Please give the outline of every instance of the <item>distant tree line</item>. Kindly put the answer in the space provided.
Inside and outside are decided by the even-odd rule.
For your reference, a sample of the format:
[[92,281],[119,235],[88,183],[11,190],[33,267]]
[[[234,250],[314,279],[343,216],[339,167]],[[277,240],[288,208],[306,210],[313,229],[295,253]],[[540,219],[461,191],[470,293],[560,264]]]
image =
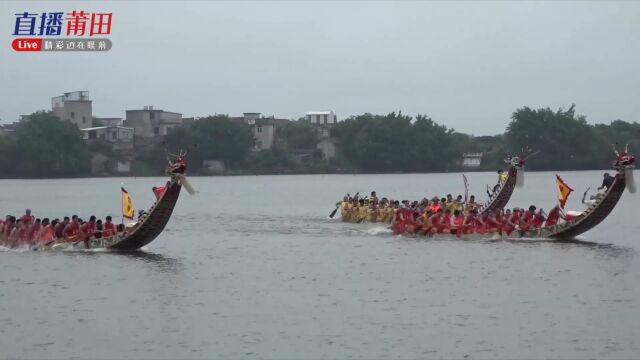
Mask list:
[[[520,153],[526,147],[540,152],[527,163],[528,170],[608,169],[612,156],[611,144],[629,144],[631,150],[640,153],[640,124],[616,120],[608,124],[589,125],[584,116],[575,114],[575,107],[571,106],[568,110],[534,109],[526,107],[515,110],[504,134],[475,137],[437,123],[426,115],[410,116],[394,112],[386,115],[364,114],[351,117],[334,125],[331,129],[331,136],[337,147],[335,159],[325,160],[316,146],[318,139],[317,129],[303,119],[277,127],[275,144],[268,150],[255,151],[252,130],[248,125],[231,120],[225,115],[210,116],[198,119],[188,126],[177,128],[166,136],[162,145],[137,153],[133,169],[136,174],[160,175],[166,164],[165,150],[187,149],[190,173],[207,174],[203,160],[221,160],[231,174],[267,174],[355,172],[383,173],[388,172],[437,172],[461,170],[461,155],[466,152],[482,152],[484,156],[479,170],[494,170],[504,166],[502,160],[506,154]],[[96,145],[89,146],[82,140],[80,131],[73,124],[59,121],[51,112],[36,112],[30,116],[30,121],[20,122],[14,134],[0,136],[0,162],[3,178],[33,178],[89,176],[91,154],[109,151]]]
[[48,178],[81,176],[89,174],[90,168],[90,149],[84,141],[81,133],[77,126],[69,122],[62,122],[50,112],[39,111],[29,116],[30,121],[23,121],[18,124],[14,134],[10,135],[0,136],[0,165],[2,178]]

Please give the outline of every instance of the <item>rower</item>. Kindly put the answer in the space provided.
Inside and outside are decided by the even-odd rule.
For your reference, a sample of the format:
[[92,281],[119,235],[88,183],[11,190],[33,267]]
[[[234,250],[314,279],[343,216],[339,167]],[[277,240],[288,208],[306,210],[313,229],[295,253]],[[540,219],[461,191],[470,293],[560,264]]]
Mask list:
[[112,217],[108,215],[105,219],[105,222],[103,226],[103,231],[102,233],[103,237],[107,237],[111,236],[115,234],[115,227],[113,223],[112,222]]
[[25,212],[25,214],[20,218],[21,222],[26,222],[30,224],[34,219],[35,218],[31,215],[31,211],[30,209],[26,209]]
[[474,210],[478,210],[476,209],[480,206],[476,203],[474,195],[471,195],[468,202],[465,205],[465,213],[468,214],[472,212]]
[[54,230],[54,234],[55,238],[60,239],[64,238],[64,231],[65,227],[69,224],[70,220],[68,216],[65,216],[62,222],[58,222],[55,226]]
[[63,237],[68,241],[77,241],[80,233],[80,226],[77,215],[73,215],[70,222],[64,227],[63,233]]

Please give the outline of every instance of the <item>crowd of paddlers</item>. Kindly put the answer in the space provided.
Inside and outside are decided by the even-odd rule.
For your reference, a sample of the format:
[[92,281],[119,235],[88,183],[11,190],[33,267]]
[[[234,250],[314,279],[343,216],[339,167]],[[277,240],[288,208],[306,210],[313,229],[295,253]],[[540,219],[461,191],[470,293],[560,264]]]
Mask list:
[[29,246],[33,247],[51,244],[57,242],[63,242],[76,243],[82,241],[86,241],[92,238],[100,238],[114,235],[125,230],[124,224],[113,224],[111,216],[107,216],[104,222],[92,215],[86,221],[76,215],[70,217],[66,216],[61,219],[57,218],[51,220],[48,218],[37,218],[33,216],[30,209],[26,209],[25,214],[18,218],[8,214],[4,220],[0,219],[0,245],[7,247],[14,247]]
[[349,195],[345,196],[339,205],[343,221],[358,223],[367,222],[390,223],[394,234],[425,235],[430,236],[436,234],[453,234],[457,236],[476,233],[482,234],[491,233],[510,235],[515,231],[527,231],[557,224],[560,219],[565,216],[556,207],[548,214],[532,205],[527,209],[517,208],[484,212],[480,212],[481,205],[475,201],[475,196],[470,196],[465,202],[461,194],[455,198],[450,194],[443,198],[434,197],[430,200],[425,198],[419,201],[397,200],[377,197],[376,192],[372,192],[370,197],[362,198],[357,194],[353,197]]

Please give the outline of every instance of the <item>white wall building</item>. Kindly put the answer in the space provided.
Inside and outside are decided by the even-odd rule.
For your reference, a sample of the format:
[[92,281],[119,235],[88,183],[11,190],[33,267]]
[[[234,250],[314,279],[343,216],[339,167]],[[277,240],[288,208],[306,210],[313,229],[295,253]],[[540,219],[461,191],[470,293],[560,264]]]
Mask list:
[[155,109],[151,106],[144,106],[142,110],[126,110],[126,117],[124,125],[135,129],[135,135],[144,138],[152,138],[167,135],[172,129],[183,125],[182,114]]
[[135,130],[133,128],[116,126],[104,126],[102,127],[96,127],[81,129],[84,139],[88,141],[97,140],[103,141],[112,145],[112,149],[117,150],[128,149],[132,149],[134,142],[134,134]]
[[74,124],[80,129],[94,126],[92,125],[92,102],[89,98],[89,91],[76,91],[74,92],[69,92],[57,97],[52,97],[52,112],[63,121],[68,121]]
[[278,119],[273,116],[267,117],[261,117],[261,113],[253,112],[245,112],[242,117],[232,117],[231,120],[234,121],[244,123],[250,126],[252,131],[255,143],[254,144],[254,150],[257,151],[268,150],[274,145],[276,138],[276,133],[277,127],[289,122],[289,119]]
[[310,124],[315,125],[319,125],[330,126],[334,125],[337,121],[336,114],[332,111],[312,111],[306,113],[306,117]]
[[467,167],[471,168],[475,167],[479,167],[481,164],[483,153],[479,152],[480,153],[464,153],[462,156],[463,159],[462,164],[463,167]]

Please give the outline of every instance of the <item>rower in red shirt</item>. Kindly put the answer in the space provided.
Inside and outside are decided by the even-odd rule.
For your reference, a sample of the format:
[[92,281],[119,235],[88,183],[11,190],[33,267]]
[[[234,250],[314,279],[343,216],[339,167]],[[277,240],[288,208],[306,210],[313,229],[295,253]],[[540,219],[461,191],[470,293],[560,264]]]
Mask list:
[[37,235],[38,235],[41,229],[41,221],[40,219],[36,219],[34,223],[30,226],[29,233],[28,237],[31,244],[35,243],[37,239]]
[[490,232],[498,232],[500,236],[501,234],[502,236],[502,219],[501,210],[496,210],[493,212],[488,214],[486,222],[485,221],[487,231]]
[[538,228],[542,227],[543,223],[545,222],[546,218],[544,214],[544,211],[541,207],[535,215],[532,223],[534,228]]
[[92,215],[89,220],[88,222],[84,223],[81,227],[81,232],[82,236],[84,239],[88,239],[94,236],[96,230],[95,223],[96,217]]
[[445,209],[443,215],[441,215],[440,222],[438,226],[437,231],[439,233],[449,233],[451,225],[452,217],[451,211],[449,209]]
[[434,214],[436,214],[443,208],[438,197],[434,197],[430,206],[429,205],[429,210]]
[[450,219],[449,233],[454,234],[459,238],[460,238],[465,229],[464,222],[465,224],[465,218],[461,211],[459,210],[454,210],[453,216]]
[[103,229],[102,234],[103,237],[108,237],[113,235],[116,233],[114,224],[112,222],[112,217],[110,216],[105,217],[106,221],[103,225]]
[[561,216],[560,212],[560,208],[557,204],[549,213],[545,222],[545,226],[553,226],[557,224]]
[[27,223],[31,224],[33,222],[34,218],[31,214],[31,210],[26,208],[25,213],[20,219],[21,222]]
[[[392,228],[394,235],[398,235],[404,233],[405,229],[404,206],[404,205],[399,205],[397,201],[396,200],[395,206],[398,208],[395,209],[394,212],[392,223]],[[398,207],[396,206],[400,206],[402,207]]]
[[444,210],[440,207],[438,211],[433,213],[430,218],[431,222],[431,226],[430,233],[431,234],[438,232],[444,215]]
[[71,221],[65,226],[63,231],[63,235],[66,241],[72,242],[80,240],[79,238],[80,236],[80,225],[78,221],[78,217],[77,215],[73,215]]
[[533,227],[533,222],[535,217],[535,213],[536,207],[532,204],[528,209],[527,211],[523,212],[521,216],[519,226],[520,224],[520,229],[525,231],[531,229],[529,228]]
[[518,226],[520,221],[519,209],[518,208],[514,208],[512,213],[509,209],[506,210],[504,219],[505,219],[503,228],[508,237]]

